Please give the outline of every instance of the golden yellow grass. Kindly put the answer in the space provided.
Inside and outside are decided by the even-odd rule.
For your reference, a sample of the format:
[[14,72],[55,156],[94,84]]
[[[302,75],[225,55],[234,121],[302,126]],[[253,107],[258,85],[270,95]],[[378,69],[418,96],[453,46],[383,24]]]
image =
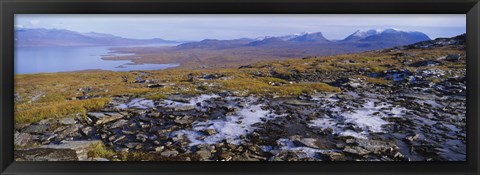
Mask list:
[[[449,54],[464,54],[464,52],[453,48],[446,47],[438,49],[421,49],[409,50],[408,53],[415,56],[396,57],[394,52],[367,52],[359,54],[349,54],[303,59],[298,58],[280,61],[264,61],[251,64],[251,68],[240,69],[236,68],[216,68],[191,70],[183,68],[154,71],[147,71],[143,78],[159,83],[174,84],[160,88],[147,88],[145,84],[135,83],[135,77],[140,75],[140,72],[116,72],[104,71],[17,75],[15,75],[15,92],[19,97],[15,104],[15,123],[20,124],[36,122],[48,118],[59,118],[68,116],[83,115],[88,111],[94,111],[103,108],[112,96],[128,94],[134,96],[157,100],[162,99],[171,94],[187,94],[218,93],[226,90],[237,92],[237,95],[248,95],[253,94],[262,95],[295,96],[304,93],[312,94],[318,92],[340,92],[339,88],[330,86],[324,82],[292,82],[271,76],[272,71],[288,77],[295,72],[332,72],[355,71],[361,68],[367,68],[368,72],[382,72],[389,69],[407,69],[414,71],[421,69],[400,64],[407,59],[413,62],[437,58]],[[191,74],[199,78],[201,74],[211,74],[213,73],[223,74],[224,78],[207,80],[196,78],[188,82],[188,75]],[[374,78],[358,75],[357,78],[364,78],[368,83],[381,84],[386,84],[391,82],[380,78]],[[84,95],[79,88],[91,87],[92,91],[87,94],[96,96],[92,99],[78,100],[74,98]],[[441,69],[463,68],[465,63],[461,62],[447,64],[435,67]],[[127,78],[128,82],[123,82],[122,76]],[[261,72],[262,76],[256,74]]]

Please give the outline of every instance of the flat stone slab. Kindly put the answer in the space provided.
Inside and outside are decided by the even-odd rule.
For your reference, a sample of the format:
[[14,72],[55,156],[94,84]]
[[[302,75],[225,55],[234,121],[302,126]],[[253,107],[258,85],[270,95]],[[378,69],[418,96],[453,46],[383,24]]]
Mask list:
[[41,148],[34,148],[36,149],[22,150],[15,150],[14,153],[14,159],[17,161],[77,161],[80,159],[78,159],[76,151],[71,149],[63,149]]
[[122,114],[114,112],[90,112],[86,114],[89,118],[93,120],[94,124],[94,125],[98,125],[103,124],[117,120],[124,117]]
[[32,144],[32,139],[33,139],[32,135],[31,135],[27,133],[22,133],[16,132],[14,135],[14,145],[22,147],[28,146],[28,145]]
[[87,153],[93,149],[96,144],[100,144],[103,143],[99,140],[95,140],[91,141],[63,141],[59,144],[56,144],[44,145],[39,148],[49,149],[60,150],[72,150],[76,153],[77,159],[81,161],[88,160],[88,158]]

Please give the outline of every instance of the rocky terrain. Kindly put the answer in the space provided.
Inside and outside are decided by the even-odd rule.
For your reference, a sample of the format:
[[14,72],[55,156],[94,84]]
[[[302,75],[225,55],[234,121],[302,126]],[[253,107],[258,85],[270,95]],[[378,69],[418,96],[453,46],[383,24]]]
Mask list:
[[[15,159],[21,161],[65,160],[98,161],[133,161],[138,160],[167,161],[466,161],[466,97],[465,34],[457,37],[427,41],[407,46],[370,52],[359,55],[343,55],[329,57],[311,57],[282,62],[270,62],[246,65],[235,70],[256,80],[266,80],[265,84],[249,82],[243,88],[242,79],[219,70],[207,73],[194,73],[184,70],[185,76],[181,82],[172,83],[155,80],[155,72],[141,72],[131,84],[150,89],[149,93],[164,92],[161,97],[124,93],[112,94],[101,108],[89,109],[84,113],[46,118],[32,122],[16,123],[15,139]],[[94,95],[96,87],[77,89],[83,95],[66,101],[78,101],[107,97],[101,94]],[[16,98],[23,102],[26,94],[17,94]],[[125,82],[131,81],[127,76],[120,78]],[[297,89],[308,86],[312,88],[308,89]]]

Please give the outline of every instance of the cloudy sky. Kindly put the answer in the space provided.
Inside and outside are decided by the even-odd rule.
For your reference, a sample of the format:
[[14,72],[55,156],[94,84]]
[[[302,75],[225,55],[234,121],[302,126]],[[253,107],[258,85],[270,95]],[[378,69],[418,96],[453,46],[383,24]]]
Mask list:
[[263,36],[278,36],[306,32],[322,32],[327,39],[336,40],[344,38],[357,30],[379,29],[392,28],[408,31],[421,31],[432,38],[455,36],[466,32],[466,18],[465,14],[431,15],[387,15],[383,14],[377,15],[326,15],[322,14],[308,15],[299,14],[271,15],[167,15],[67,15],[54,14],[46,15],[22,14],[15,16],[15,24],[17,28],[48,28],[65,29],[84,33],[89,32],[106,33],[129,38],[137,38],[141,39],[156,38],[183,41],[190,41],[206,39],[233,39],[245,37],[250,38],[255,38]]

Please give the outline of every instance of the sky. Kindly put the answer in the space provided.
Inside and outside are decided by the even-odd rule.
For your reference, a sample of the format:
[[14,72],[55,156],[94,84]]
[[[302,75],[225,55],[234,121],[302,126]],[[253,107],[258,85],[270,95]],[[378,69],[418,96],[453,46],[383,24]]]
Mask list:
[[154,38],[181,41],[196,41],[206,39],[223,39],[256,38],[266,36],[279,36],[307,32],[321,32],[329,40],[341,40],[358,30],[379,29],[393,28],[408,31],[419,31],[425,33],[432,39],[440,37],[452,37],[466,32],[466,14],[373,14],[369,15],[359,14],[347,14],[343,15],[337,14],[284,14],[280,15],[274,14],[268,15],[256,14],[242,15],[210,14],[160,14],[156,15],[146,14],[113,14],[109,15],[99,14],[80,15],[66,14],[16,14],[15,19],[15,28],[30,28],[65,29],[83,33],[94,32],[111,34],[127,38],[147,39]]

